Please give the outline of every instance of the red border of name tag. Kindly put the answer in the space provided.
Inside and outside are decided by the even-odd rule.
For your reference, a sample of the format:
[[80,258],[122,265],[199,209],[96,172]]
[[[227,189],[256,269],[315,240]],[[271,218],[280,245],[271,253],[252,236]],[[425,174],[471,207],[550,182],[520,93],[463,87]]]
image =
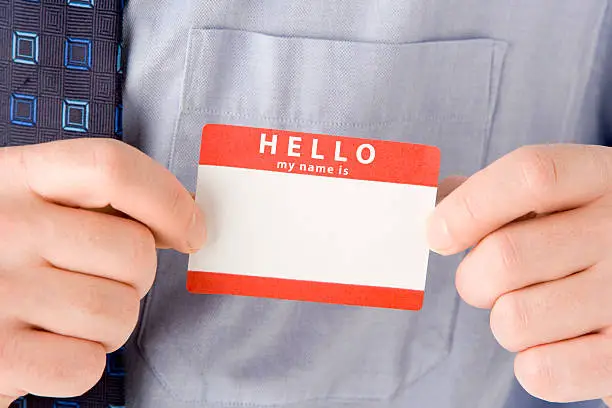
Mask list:
[[[294,132],[278,130],[220,125],[206,125],[203,130],[199,164],[253,169],[280,172],[287,172],[277,167],[278,160],[296,161],[298,165],[293,173],[300,174],[428,186],[437,187],[440,161],[440,152],[438,148],[431,146],[387,141]],[[275,154],[259,154],[262,133],[266,134],[266,141],[271,142],[276,134],[276,149]],[[334,171],[314,173],[300,170],[299,164],[314,164],[328,168],[332,167]],[[366,162],[370,159],[368,146],[375,148],[375,160],[369,164],[360,163],[355,156],[362,145],[360,159]],[[293,138],[294,154],[299,153],[301,157],[289,156],[290,138]],[[352,168],[348,176],[339,171],[340,166]],[[270,146],[265,146],[265,153],[271,153]],[[312,148],[316,139],[316,149]]]
[[[270,129],[254,128],[225,125],[206,125],[203,130],[199,164],[288,173],[287,169],[279,168],[278,163],[283,160],[291,161],[296,165],[292,173],[318,176],[436,187],[438,181],[440,162],[440,152],[437,147],[379,140],[331,136]],[[248,296],[388,308],[418,310],[422,307],[424,294],[423,290],[416,290],[287,279],[202,271],[189,271],[187,277],[187,288],[190,293]],[[263,147],[267,154],[261,154],[263,132],[269,144]],[[320,166],[318,172],[309,171],[307,166],[313,163]],[[370,162],[372,151],[377,159]],[[350,173],[344,174],[344,168],[350,168]],[[274,141],[274,151],[270,145]]]
[[335,283],[306,281],[217,273],[188,271],[187,288],[189,292],[197,294],[221,294],[283,299],[348,305],[415,310],[419,310],[423,305],[424,291],[367,286],[339,284]]

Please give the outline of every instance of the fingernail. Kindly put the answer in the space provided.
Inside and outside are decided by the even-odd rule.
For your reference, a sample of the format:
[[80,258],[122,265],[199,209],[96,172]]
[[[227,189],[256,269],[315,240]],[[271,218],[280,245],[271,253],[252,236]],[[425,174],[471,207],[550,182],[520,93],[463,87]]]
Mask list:
[[436,214],[434,214],[428,218],[427,233],[429,245],[431,250],[441,255],[446,255],[450,254],[454,243],[449,231],[448,226],[444,218]]
[[187,243],[191,252],[195,252],[202,248],[205,242],[206,238],[206,232],[204,216],[202,212],[198,206],[194,203],[195,207],[188,233],[187,239]]

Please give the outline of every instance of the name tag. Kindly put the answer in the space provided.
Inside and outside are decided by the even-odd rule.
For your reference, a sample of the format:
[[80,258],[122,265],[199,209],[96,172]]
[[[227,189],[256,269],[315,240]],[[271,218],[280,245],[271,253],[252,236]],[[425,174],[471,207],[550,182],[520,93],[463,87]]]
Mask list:
[[375,307],[417,310],[422,307],[429,253],[426,237],[426,220],[435,205],[440,159],[440,151],[433,146],[276,130],[209,124],[203,128],[196,197],[207,218],[208,240],[205,248],[190,256],[187,289],[192,293],[248,296]]

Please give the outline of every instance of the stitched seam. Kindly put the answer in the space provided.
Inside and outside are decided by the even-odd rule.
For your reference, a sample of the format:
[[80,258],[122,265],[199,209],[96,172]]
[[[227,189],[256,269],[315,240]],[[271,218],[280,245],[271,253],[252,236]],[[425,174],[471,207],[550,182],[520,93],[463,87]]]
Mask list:
[[[485,167],[490,154],[491,145],[493,137],[494,120],[498,109],[499,101],[501,97],[503,78],[503,74],[509,46],[509,44],[505,43],[506,47],[503,51],[497,51],[502,54],[497,57],[502,59],[499,66],[499,72],[497,75],[497,79],[495,76],[495,63],[497,43],[492,44],[491,57],[488,80],[489,84],[488,88],[489,92],[488,98],[489,100],[487,115],[483,132],[483,139],[481,156],[480,160],[481,168]],[[498,82],[493,82],[495,78]],[[495,94],[495,99],[492,98]]]
[[181,84],[179,105],[177,110],[178,114],[173,128],[171,145],[170,146],[170,153],[167,164],[168,169],[172,170],[175,162],[177,140],[180,127],[181,119],[183,115],[183,111],[188,111],[184,107],[185,88],[190,72],[189,68],[193,65],[193,52],[190,51],[193,46],[192,32],[189,32],[188,46],[185,52],[185,58],[183,66],[184,73]]
[[228,116],[237,118],[256,119],[289,123],[301,123],[318,125],[339,126],[361,128],[370,128],[386,126],[394,124],[409,123],[415,120],[443,121],[448,122],[461,123],[465,122],[462,116],[456,115],[417,115],[400,118],[388,121],[356,123],[354,122],[330,121],[320,121],[295,118],[291,118],[253,114],[240,114],[230,111],[223,111],[200,108],[184,108],[183,112],[187,114],[191,113],[206,114],[218,116]]

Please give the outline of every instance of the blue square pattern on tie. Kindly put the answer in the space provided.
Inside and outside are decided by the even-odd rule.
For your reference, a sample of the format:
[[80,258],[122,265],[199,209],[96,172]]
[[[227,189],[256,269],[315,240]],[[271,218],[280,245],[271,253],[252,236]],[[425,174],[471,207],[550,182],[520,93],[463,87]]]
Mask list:
[[37,99],[35,96],[19,94],[12,94],[10,101],[10,122],[16,125],[32,127],[36,125],[37,109]]
[[94,4],[94,0],[68,0],[68,5],[71,6],[86,8],[93,8]]
[[116,69],[118,73],[123,73],[123,59],[122,55],[123,51],[123,46],[120,44],[118,44],[117,50],[117,54]]
[[65,65],[67,69],[86,70],[91,70],[91,65],[92,52],[91,47],[91,40],[80,38],[67,38],[65,46]]
[[12,54],[12,58],[15,63],[19,63],[33,65],[37,64],[39,60],[39,37],[37,33],[20,31],[16,31],[13,33]]
[[122,121],[123,117],[123,107],[122,105],[118,105],[115,110],[115,134],[119,136],[123,135],[123,125]]
[[63,129],[68,131],[83,132],[87,132],[89,127],[89,103],[85,101],[69,100],[64,100],[63,104],[62,125]]
[[13,402],[13,404],[14,408],[27,408],[27,402],[25,398],[23,397],[22,397]]
[[54,408],[80,408],[80,404],[76,402],[68,401],[55,401],[53,407]]
[[125,366],[123,358],[124,349],[123,347],[115,352],[107,355],[107,371],[109,375],[114,377],[121,376],[125,376]]

